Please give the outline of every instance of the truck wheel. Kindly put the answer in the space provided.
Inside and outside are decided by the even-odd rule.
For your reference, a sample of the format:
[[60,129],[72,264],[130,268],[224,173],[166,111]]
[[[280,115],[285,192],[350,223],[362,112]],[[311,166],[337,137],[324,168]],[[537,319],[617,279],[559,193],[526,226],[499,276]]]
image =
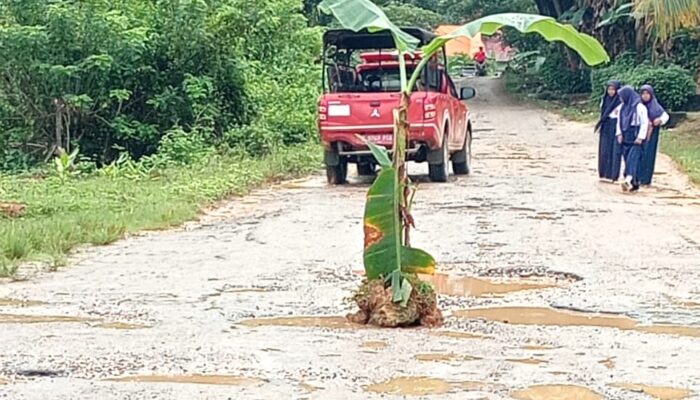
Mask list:
[[327,182],[332,185],[341,185],[347,183],[347,168],[348,164],[347,159],[340,157],[339,161],[337,165],[326,165]]
[[458,152],[452,155],[452,162],[453,172],[457,175],[466,175],[470,174],[471,170],[470,161],[471,163],[471,143],[472,141],[471,132],[467,130],[467,135],[465,135],[465,142],[463,148]]
[[[432,151],[429,157],[429,177],[432,182],[447,182],[449,175],[449,161],[448,138],[446,134],[443,137],[443,142],[441,148],[436,150]],[[430,162],[430,158],[434,158],[434,162]]]
[[376,175],[376,167],[374,163],[358,163],[357,165],[358,175],[363,176],[372,176]]

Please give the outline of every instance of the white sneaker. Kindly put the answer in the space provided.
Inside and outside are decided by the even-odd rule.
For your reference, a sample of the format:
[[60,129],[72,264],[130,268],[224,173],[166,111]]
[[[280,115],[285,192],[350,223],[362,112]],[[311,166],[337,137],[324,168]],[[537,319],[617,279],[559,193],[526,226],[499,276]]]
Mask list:
[[622,190],[625,192],[629,192],[632,187],[632,179],[634,179],[630,176],[629,176],[625,178],[625,179],[622,183]]

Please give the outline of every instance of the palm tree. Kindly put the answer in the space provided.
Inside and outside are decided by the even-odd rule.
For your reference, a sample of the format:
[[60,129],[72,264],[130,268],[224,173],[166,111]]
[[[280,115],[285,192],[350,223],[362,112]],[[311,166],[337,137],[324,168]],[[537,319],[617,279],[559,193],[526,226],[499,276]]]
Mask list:
[[667,41],[676,31],[686,28],[691,28],[700,25],[700,1],[696,0],[635,0],[634,9],[634,14],[638,20],[647,22],[642,25],[647,29],[647,34],[651,33],[663,41]]

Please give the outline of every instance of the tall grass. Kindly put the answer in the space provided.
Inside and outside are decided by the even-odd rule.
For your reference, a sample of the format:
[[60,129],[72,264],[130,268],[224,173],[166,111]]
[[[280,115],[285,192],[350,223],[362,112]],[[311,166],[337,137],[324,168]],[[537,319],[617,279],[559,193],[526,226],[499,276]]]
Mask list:
[[81,244],[105,245],[120,239],[127,233],[141,230],[169,228],[194,218],[202,207],[225,197],[245,194],[254,187],[268,181],[303,175],[315,170],[320,166],[320,152],[316,145],[310,144],[281,150],[264,158],[252,158],[244,156],[217,156],[200,165],[169,167],[142,178],[129,178],[122,176],[103,176],[99,174],[62,180],[58,177],[0,176],[0,199],[26,204],[26,212],[19,218],[0,217],[0,276],[12,276],[20,262],[30,260],[44,261],[54,266],[65,264],[67,252]]
[[676,130],[664,132],[661,141],[661,151],[671,157],[688,175],[692,182],[696,184],[700,184],[700,115],[696,114],[695,116],[691,116],[689,120],[681,125]]

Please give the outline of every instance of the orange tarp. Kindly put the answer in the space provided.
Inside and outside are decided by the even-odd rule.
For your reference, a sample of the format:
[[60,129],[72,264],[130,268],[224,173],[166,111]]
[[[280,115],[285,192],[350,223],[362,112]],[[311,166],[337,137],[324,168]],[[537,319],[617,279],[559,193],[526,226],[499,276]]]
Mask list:
[[[451,56],[459,54],[464,54],[473,57],[480,46],[483,48],[484,44],[481,38],[481,33],[473,37],[460,37],[447,42],[446,47],[447,56]],[[445,35],[451,33],[460,27],[456,25],[441,25],[436,30],[436,35]]]

